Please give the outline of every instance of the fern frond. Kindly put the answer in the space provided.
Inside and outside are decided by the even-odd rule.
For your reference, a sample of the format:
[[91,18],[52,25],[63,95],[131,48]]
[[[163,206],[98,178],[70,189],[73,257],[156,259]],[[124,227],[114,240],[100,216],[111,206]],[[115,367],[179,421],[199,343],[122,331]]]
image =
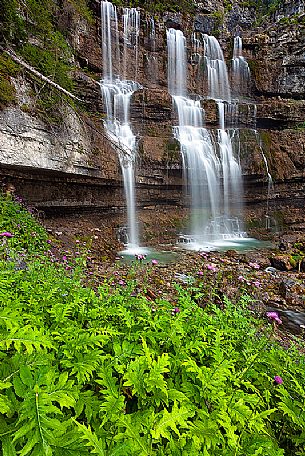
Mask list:
[[2,456],[17,456],[17,454],[15,450],[14,444],[13,444],[11,436],[7,435],[0,437],[0,439],[2,447]]
[[171,431],[172,431],[179,436],[180,434],[178,427],[188,429],[189,427],[188,419],[194,416],[195,412],[189,407],[183,406],[179,407],[175,401],[171,411],[169,412],[165,409],[158,415],[160,418],[151,431],[151,434],[154,439],[158,440],[161,438],[171,439]]
[[[141,414],[125,415],[119,420],[119,424],[122,428],[122,432],[119,432],[114,438],[115,441],[118,441],[122,440],[126,442],[126,453],[129,455],[150,456],[152,453],[153,455],[151,446],[152,440],[150,434],[150,429],[149,422],[151,423],[154,417],[154,413],[151,409],[151,417],[148,417],[148,414],[142,413]],[[129,443],[127,445],[126,439]],[[115,455],[115,449],[114,452]]]
[[28,325],[18,328],[14,328],[11,332],[0,340],[0,349],[9,350],[13,346],[16,351],[19,352],[23,349],[21,348],[24,347],[28,354],[32,354],[34,350],[38,351],[39,350],[47,348],[52,348],[53,346],[50,340],[37,328]]
[[75,421],[76,425],[77,424],[80,435],[80,438],[86,441],[86,446],[91,448],[91,449],[90,453],[95,454],[99,456],[106,456],[107,452],[106,454],[105,447],[106,445],[104,440],[98,439],[97,435],[91,431],[91,429],[90,425],[87,427],[84,425]]
[[20,375],[15,375],[13,382],[16,394],[23,399],[18,412],[19,416],[16,425],[13,442],[18,449],[21,456],[34,455],[52,456],[53,452],[52,448],[58,447],[60,441],[64,440],[65,434],[70,425],[70,421],[66,419],[62,409],[74,407],[77,391],[66,373],[62,373],[58,376],[58,371],[50,366],[45,366],[32,372],[28,366],[22,366],[20,369]]

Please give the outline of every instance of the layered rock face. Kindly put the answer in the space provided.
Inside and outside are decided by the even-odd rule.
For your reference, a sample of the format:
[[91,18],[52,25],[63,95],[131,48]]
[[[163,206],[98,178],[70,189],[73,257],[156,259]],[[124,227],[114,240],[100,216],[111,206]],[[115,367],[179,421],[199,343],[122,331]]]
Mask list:
[[[134,60],[127,58],[126,77],[137,80],[143,87],[134,94],[131,103],[131,123],[138,140],[138,151],[136,185],[138,206],[143,208],[174,207],[181,208],[184,204],[180,148],[173,135],[172,127],[178,122],[167,87],[167,66],[166,29],[171,27],[183,30],[188,42],[188,92],[205,95],[205,80],[192,37],[192,32],[217,35],[230,67],[234,36],[239,35],[243,38],[244,56],[248,62],[251,72],[250,90],[243,101],[237,126],[241,128],[241,161],[245,185],[245,198],[248,220],[252,223],[264,219],[267,204],[281,223],[301,225],[305,219],[303,211],[305,178],[305,57],[304,53],[305,29],[304,1],[296,1],[292,7],[286,0],[271,14],[259,17],[254,7],[245,6],[246,2],[229,3],[205,1],[197,4],[197,14],[193,17],[172,13],[163,14],[153,24],[151,15],[141,10],[141,31],[139,42],[137,75]],[[70,2],[64,1],[58,27],[65,32],[74,51],[75,70],[73,76],[78,96],[84,100],[82,108],[70,107],[64,100],[61,107],[62,121],[54,127],[41,117],[35,117],[24,107],[33,104],[28,74],[12,78],[17,94],[17,103],[0,111],[0,150],[1,172],[7,182],[11,180],[19,193],[24,193],[27,198],[41,208],[78,207],[102,208],[107,211],[121,209],[124,205],[121,173],[116,149],[107,138],[103,127],[104,105],[98,81],[103,75],[102,46],[100,32],[100,5],[98,1],[90,3],[96,19],[90,24],[72,10]],[[215,129],[218,125],[218,116],[215,101],[203,100],[208,128]],[[270,174],[275,186],[268,190]]]

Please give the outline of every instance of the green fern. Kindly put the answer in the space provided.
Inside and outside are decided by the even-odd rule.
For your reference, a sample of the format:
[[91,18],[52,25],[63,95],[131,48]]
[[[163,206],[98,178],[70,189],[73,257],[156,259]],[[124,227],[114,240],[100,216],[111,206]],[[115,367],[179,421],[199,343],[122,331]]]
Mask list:
[[95,454],[99,456],[108,456],[105,450],[105,441],[102,441],[104,440],[98,438],[96,434],[91,430],[90,426],[86,427],[85,425],[76,422],[79,431],[80,437],[81,439],[86,441],[85,445],[91,449],[90,453]]
[[36,328],[29,326],[24,326],[26,327],[12,329],[9,336],[7,335],[0,339],[0,349],[4,349],[9,350],[12,345],[16,351],[21,351],[23,347],[24,347],[28,354],[32,354],[34,350],[39,350],[53,347],[51,341],[40,331]]
[[189,429],[189,424],[188,419],[194,416],[195,413],[192,407],[181,406],[180,408],[177,403],[178,402],[174,402],[172,409],[170,412],[165,409],[158,415],[159,419],[151,431],[151,434],[154,439],[159,440],[160,438],[164,438],[171,441],[172,434],[180,436],[180,428]]

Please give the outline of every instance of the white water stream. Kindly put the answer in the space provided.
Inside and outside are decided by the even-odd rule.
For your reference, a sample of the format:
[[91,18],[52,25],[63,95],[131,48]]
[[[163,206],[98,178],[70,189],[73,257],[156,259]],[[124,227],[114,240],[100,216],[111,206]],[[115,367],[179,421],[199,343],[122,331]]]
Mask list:
[[231,70],[231,82],[235,97],[236,96],[247,95],[249,91],[250,75],[250,71],[249,66],[242,54],[242,39],[239,35],[234,38],[234,43],[232,63]]
[[108,1],[101,1],[101,20],[104,72],[101,87],[106,110],[105,128],[110,139],[116,144],[122,171],[127,209],[128,229],[128,249],[138,250],[139,242],[139,236],[136,209],[135,182],[136,138],[130,124],[130,101],[133,93],[141,87],[137,82],[126,79],[129,49],[132,48],[135,60],[135,77],[137,76],[138,54],[138,45],[140,14],[135,8],[124,8],[123,18],[123,57],[122,62],[120,56],[118,19],[116,7]]
[[234,155],[230,135],[225,129],[225,113],[224,104],[230,102],[231,97],[227,71],[222,52],[216,38],[204,35],[205,55],[209,91],[208,97],[217,100],[220,127],[217,131],[216,143],[209,130],[204,127],[204,113],[199,97],[192,98],[188,96],[186,87],[187,77],[186,42],[183,32],[169,28],[167,32],[168,58],[168,84],[178,116],[179,124],[174,127],[174,134],[181,146],[183,166],[191,201],[191,226],[190,238],[197,243],[213,242],[222,239],[241,237],[245,234],[242,230],[241,221],[241,202],[242,190],[241,169],[238,161]]
[[[205,114],[202,104],[203,97],[189,94],[187,88],[188,68],[185,37],[180,30],[168,29],[167,34],[168,58],[168,86],[178,118],[178,125],[173,127],[174,136],[180,142],[185,180],[190,197],[191,213],[191,222],[189,238],[198,243],[214,242],[246,237],[242,224],[242,178],[239,160],[239,135],[235,125],[239,122],[239,103],[235,98],[232,102],[231,91],[227,69],[222,50],[216,38],[208,35],[192,34],[193,62],[204,66],[207,85],[206,98],[214,99],[217,105],[219,121],[219,128],[215,131],[205,128]],[[134,8],[124,8],[120,27],[116,7],[108,1],[101,1],[101,27],[104,71],[101,85],[106,111],[105,129],[110,139],[116,144],[122,171],[127,209],[128,229],[128,250],[136,252],[139,250],[139,236],[136,209],[135,182],[135,167],[137,144],[136,138],[130,123],[130,103],[133,93],[141,87],[137,82],[140,27],[140,12]],[[242,41],[240,37],[235,37],[231,73],[232,93],[241,95],[249,81],[249,68],[242,54]],[[148,59],[149,69],[157,67],[155,22],[151,18],[148,23],[150,50],[151,55]],[[134,80],[126,79],[132,73]]]
[[[269,204],[271,196],[274,192],[274,186],[272,177],[270,173],[267,158],[265,154],[264,149],[262,142],[262,140],[258,131],[257,130],[253,130],[256,140],[260,150],[265,167],[267,176],[267,191],[266,210],[265,219],[266,217],[266,222],[265,226],[267,230],[271,228],[271,224],[270,211]],[[276,228],[277,230],[277,225]]]

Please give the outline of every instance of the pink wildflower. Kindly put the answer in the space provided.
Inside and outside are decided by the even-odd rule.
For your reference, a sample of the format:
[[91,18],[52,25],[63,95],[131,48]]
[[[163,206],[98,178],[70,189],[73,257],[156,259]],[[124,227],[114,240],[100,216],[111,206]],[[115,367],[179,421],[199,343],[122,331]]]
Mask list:
[[208,264],[207,267],[207,269],[213,272],[216,272],[218,269],[212,264]]
[[277,312],[273,311],[268,311],[270,312],[266,312],[266,314],[267,318],[268,318],[272,321],[274,321],[279,324],[282,324],[282,321],[279,316]]
[[140,254],[135,254],[135,258],[139,261],[143,261],[146,257],[146,255]]
[[274,383],[278,385],[283,383],[283,379],[279,376],[277,374],[274,378]]
[[178,307],[174,307],[174,309],[172,311],[172,315],[175,315],[180,312],[180,309]]
[[260,269],[260,265],[258,263],[254,262],[250,262],[249,265],[250,266],[255,269]]
[[12,233],[8,232],[2,232],[4,233],[0,233],[1,238],[2,237],[11,238],[14,236]]

